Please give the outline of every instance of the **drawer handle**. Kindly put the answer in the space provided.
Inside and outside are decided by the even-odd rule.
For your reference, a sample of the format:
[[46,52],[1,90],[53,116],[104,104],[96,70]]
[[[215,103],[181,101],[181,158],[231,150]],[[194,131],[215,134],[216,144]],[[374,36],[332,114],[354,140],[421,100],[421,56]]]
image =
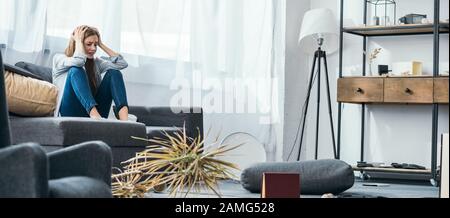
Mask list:
[[355,92],[357,94],[363,94],[364,92],[364,90],[360,88],[357,88]]
[[413,94],[413,91],[411,89],[407,88],[406,87],[405,92],[406,94],[411,95]]

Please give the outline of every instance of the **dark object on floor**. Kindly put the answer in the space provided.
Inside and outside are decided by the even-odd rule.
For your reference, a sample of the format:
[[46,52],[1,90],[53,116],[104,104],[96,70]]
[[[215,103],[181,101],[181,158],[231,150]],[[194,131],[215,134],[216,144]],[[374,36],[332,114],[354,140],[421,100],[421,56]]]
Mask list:
[[410,169],[424,169],[422,170],[426,169],[425,167],[418,165],[414,164],[402,163],[403,164],[395,163],[390,164],[395,168]]
[[363,183],[362,186],[378,187],[388,187],[389,185],[390,184],[382,183]]
[[377,196],[365,194],[351,193],[344,193],[339,195],[338,194],[337,198],[387,198],[382,196]]
[[261,194],[261,198],[300,198],[300,175],[297,173],[282,173],[274,172],[276,173],[268,172],[264,172],[263,175],[263,180]]
[[318,160],[294,162],[272,162],[255,164],[243,170],[241,177],[242,186],[249,191],[253,193],[261,193],[262,176],[264,172],[281,172],[300,173],[300,188],[301,194],[317,194],[321,195],[325,193],[329,193],[338,194],[352,187],[354,183],[354,174],[351,166],[340,160],[331,159],[329,160]]
[[373,164],[370,164],[363,161],[358,161],[357,163],[357,167],[374,167]]

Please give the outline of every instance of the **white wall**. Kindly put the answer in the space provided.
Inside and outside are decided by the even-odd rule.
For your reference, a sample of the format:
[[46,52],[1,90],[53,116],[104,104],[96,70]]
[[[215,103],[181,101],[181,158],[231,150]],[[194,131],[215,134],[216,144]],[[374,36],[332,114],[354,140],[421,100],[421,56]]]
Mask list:
[[[305,91],[307,88],[307,72],[309,68],[307,59],[308,57],[300,51],[298,44],[298,38],[301,24],[304,13],[310,8],[310,0],[286,0],[286,46],[285,79],[284,124],[284,140],[283,159],[286,160],[293,149],[292,153],[289,160],[293,160],[297,158],[298,148],[298,140],[294,148],[293,148],[295,137],[298,127],[301,114],[301,108],[306,94]],[[302,147],[302,159],[306,158],[305,157],[306,148]]]
[[[431,160],[431,105],[369,105],[367,109],[366,122],[365,159],[369,161],[390,163],[395,162],[404,162],[420,164],[429,167]],[[420,60],[424,62],[424,72],[431,75],[433,39],[431,35],[425,36],[403,36],[370,38],[368,52],[375,47],[383,47],[382,52],[377,60],[383,63],[391,64],[398,61]],[[341,158],[352,164],[359,160],[360,150],[360,105],[344,104],[342,123]],[[343,71],[344,75],[360,75],[362,67],[362,37],[344,34],[344,48]],[[305,88],[299,90],[296,84],[303,83],[308,77],[310,64],[306,67],[299,67],[300,75],[296,78],[291,75],[291,80],[287,77],[293,72],[287,66],[294,66],[299,62],[286,57],[286,116],[295,111],[292,107],[299,108],[291,102],[299,102],[298,98],[305,96]],[[320,115],[321,122],[319,146],[319,158],[332,158],[332,153],[328,117],[328,113],[325,102],[326,96],[323,94]],[[429,18],[433,18],[433,0],[397,0],[397,18],[409,13],[418,13],[427,14]],[[307,136],[305,156],[301,159],[314,159],[315,120],[316,96],[311,96],[310,108],[307,125],[309,130]],[[344,24],[361,24],[363,13],[363,0],[346,0],[344,7]],[[328,56],[328,67],[330,72],[331,92],[335,125],[337,121],[336,86],[339,56],[335,53]],[[311,8],[329,7],[339,20],[339,0],[310,0]],[[448,132],[448,105],[440,106],[439,117],[439,133]],[[300,119],[291,114],[291,119],[286,118],[284,142],[292,141],[296,133],[287,129]],[[446,63],[448,71],[448,34],[441,36],[441,44],[440,61]],[[441,0],[441,18],[448,18],[449,0]],[[289,18],[289,10],[296,11],[303,16],[305,5],[288,4],[288,20]],[[299,25],[287,22],[287,29],[299,29]],[[286,38],[292,37],[297,33],[287,32]],[[291,45],[287,42],[287,51]]]

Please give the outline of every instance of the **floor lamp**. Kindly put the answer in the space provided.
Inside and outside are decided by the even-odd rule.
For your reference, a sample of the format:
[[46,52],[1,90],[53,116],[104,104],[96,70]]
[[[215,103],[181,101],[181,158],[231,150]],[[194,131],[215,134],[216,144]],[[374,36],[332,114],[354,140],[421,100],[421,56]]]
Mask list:
[[308,110],[309,102],[313,84],[316,77],[317,83],[317,107],[316,122],[315,145],[315,159],[318,159],[319,120],[320,114],[321,76],[321,66],[323,60],[327,96],[328,108],[331,130],[331,135],[333,143],[333,147],[334,157],[337,158],[332,111],[331,106],[330,92],[328,72],[326,57],[326,52],[331,53],[337,50],[338,35],[337,23],[330,9],[320,8],[311,10],[305,13],[302,24],[301,31],[299,37],[299,45],[304,52],[315,55],[314,56],[307,92],[307,97],[304,110],[302,116],[302,125],[299,149],[297,159],[300,160],[300,155],[303,141],[305,126],[305,122]]

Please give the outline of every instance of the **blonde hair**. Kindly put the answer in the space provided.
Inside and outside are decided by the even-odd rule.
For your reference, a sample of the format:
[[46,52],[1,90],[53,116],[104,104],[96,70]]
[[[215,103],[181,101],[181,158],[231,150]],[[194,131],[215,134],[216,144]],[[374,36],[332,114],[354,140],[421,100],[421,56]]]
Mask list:
[[[72,57],[74,54],[76,46],[76,43],[72,36],[70,40],[69,39],[69,44],[67,48],[65,50],[65,55],[68,57]],[[88,27],[85,32],[84,36],[83,37],[83,42],[84,44],[84,39],[93,35],[97,35],[100,39],[100,35],[96,28],[90,27]]]

